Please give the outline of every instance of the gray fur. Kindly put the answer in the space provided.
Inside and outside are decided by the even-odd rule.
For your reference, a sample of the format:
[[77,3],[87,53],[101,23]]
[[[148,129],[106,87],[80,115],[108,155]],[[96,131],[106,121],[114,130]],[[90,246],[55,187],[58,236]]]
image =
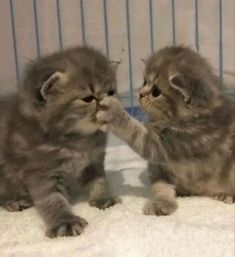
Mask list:
[[102,109],[97,114],[97,118],[104,124],[103,129],[109,129],[126,142],[141,156],[149,162],[149,173],[152,186],[152,201],[146,205],[144,212],[148,214],[165,215],[171,213],[178,207],[172,189],[179,195],[206,195],[229,202],[234,201],[235,193],[235,121],[234,117],[235,109],[233,104],[221,94],[219,79],[214,75],[210,66],[199,54],[186,47],[166,47],[149,57],[146,63],[144,83],[140,91],[140,104],[149,116],[149,122],[144,126],[127,114],[123,109],[118,99],[114,97],[105,97],[101,103]]
[[[108,94],[115,94],[116,88],[115,71],[106,58],[98,51],[89,47],[77,47],[43,57],[29,64],[20,83],[18,93],[0,99],[0,204],[10,211],[20,211],[34,204],[41,215],[47,226],[47,233],[50,237],[59,236],[72,236],[79,235],[87,224],[85,220],[72,212],[69,202],[74,191],[73,186],[89,187],[91,205],[103,209],[114,204],[120,200],[110,195],[104,171],[104,163],[106,140],[106,134],[98,130],[99,126],[95,116],[99,101]],[[101,188],[99,180],[104,182]]]

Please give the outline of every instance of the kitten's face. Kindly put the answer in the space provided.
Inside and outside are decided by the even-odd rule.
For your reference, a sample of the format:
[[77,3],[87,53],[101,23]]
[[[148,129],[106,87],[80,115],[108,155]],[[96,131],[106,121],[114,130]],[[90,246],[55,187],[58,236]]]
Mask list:
[[170,91],[169,83],[166,80],[153,72],[153,73],[149,74],[145,74],[144,81],[139,93],[139,98],[140,104],[144,110],[148,113],[150,117],[160,121],[166,122],[174,118],[176,111],[175,103],[173,95],[175,93]]
[[[75,72],[71,74],[64,74],[67,78],[65,83],[61,87],[56,94],[51,95],[48,99],[47,106],[47,112],[56,111],[57,114],[59,109],[64,115],[60,121],[62,126],[67,125],[66,132],[71,133],[81,132],[87,134],[95,132],[98,128],[95,118],[99,102],[107,95],[112,95],[116,94],[116,83],[112,76],[110,77],[111,70],[108,70],[99,76],[97,76],[91,71],[87,70],[80,73]],[[89,75],[84,73],[88,72]]]
[[169,47],[161,50],[149,58],[146,63],[146,67],[144,75],[144,82],[139,93],[139,98],[140,104],[152,119],[167,123],[168,122],[182,118],[186,116],[191,116],[200,113],[214,103],[214,100],[219,93],[219,91],[214,84],[215,78],[208,64],[199,55],[188,48],[178,47]]
[[[35,82],[40,85],[34,89],[33,92],[36,96],[37,104],[41,106],[41,115],[45,117],[50,125],[64,131],[64,133],[72,133],[81,132],[87,134],[95,132],[98,128],[96,123],[95,116],[98,107],[98,103],[106,96],[116,94],[116,78],[114,69],[103,55],[93,49],[87,48],[79,49],[68,50],[62,54],[61,53],[43,60],[44,62],[37,66],[37,62],[33,72],[31,70],[29,75],[40,73],[44,68],[44,78]],[[46,59],[52,67],[52,73],[50,68],[46,69],[43,65],[47,66]]]

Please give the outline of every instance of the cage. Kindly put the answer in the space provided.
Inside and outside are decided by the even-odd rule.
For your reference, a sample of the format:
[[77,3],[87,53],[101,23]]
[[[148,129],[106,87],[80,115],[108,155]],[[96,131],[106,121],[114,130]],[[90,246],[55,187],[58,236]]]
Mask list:
[[[143,120],[144,116],[138,107],[137,92],[143,81],[143,64],[141,60],[164,46],[183,44],[191,47],[206,57],[224,84],[223,91],[229,97],[235,100],[235,86],[234,79],[235,59],[235,0],[229,0],[0,0],[0,94],[15,91],[25,65],[30,60],[61,49],[76,45],[91,45],[103,51],[111,61],[122,61],[118,69],[118,82],[119,92],[126,109],[136,118]],[[193,197],[179,200],[182,210],[174,216],[162,218],[141,216],[141,211],[147,199],[148,192],[147,187],[146,163],[127,147],[114,140],[107,148],[106,169],[112,191],[124,197],[123,205],[112,208],[107,211],[92,209],[85,202],[73,207],[76,213],[87,216],[90,228],[78,239],[64,240],[53,240],[45,238],[42,225],[33,209],[25,213],[15,213],[7,214],[1,207],[0,214],[0,256],[67,256],[118,257],[193,256],[234,257],[234,205],[227,205],[208,199]],[[0,154],[0,169],[2,164],[2,158]]]
[[47,53],[74,45],[83,45],[88,44],[101,49],[112,61],[122,61],[118,71],[118,81],[120,95],[127,109],[134,115],[141,119],[136,98],[136,92],[142,82],[143,64],[140,60],[153,52],[166,45],[184,44],[195,49],[207,58],[226,86],[224,90],[227,95],[234,96],[234,30],[234,4],[234,0],[144,0],[78,0],[0,0],[0,33],[1,39],[0,62],[0,76],[1,92],[14,90],[25,63],[30,60]]

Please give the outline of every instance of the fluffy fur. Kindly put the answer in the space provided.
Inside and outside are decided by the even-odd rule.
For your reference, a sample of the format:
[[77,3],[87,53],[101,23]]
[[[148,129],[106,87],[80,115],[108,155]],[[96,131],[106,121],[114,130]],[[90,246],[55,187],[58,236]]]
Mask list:
[[69,202],[79,186],[83,188],[89,187],[89,201],[91,205],[103,209],[113,205],[120,200],[110,195],[104,171],[104,163],[106,139],[106,134],[99,131],[95,116],[99,102],[104,96],[116,94],[116,86],[115,69],[99,51],[89,47],[77,47],[53,54],[39,59],[29,64],[21,82],[17,94],[0,98],[0,204],[9,211],[20,211],[34,204],[41,215],[47,226],[47,233],[49,237],[60,236],[72,236],[79,235],[87,224],[86,220],[73,214]]
[[219,79],[214,75],[210,66],[199,54],[186,47],[166,47],[155,53],[147,59],[144,75],[144,83],[140,90],[139,97],[140,104],[149,117],[149,122],[144,126],[125,112],[117,98],[113,97],[106,97],[101,103],[102,108],[97,114],[98,120],[104,124],[103,129],[108,129],[128,143],[137,153],[148,161],[148,170],[152,186],[151,185],[152,200],[144,207],[144,213],[152,215],[168,215],[177,209],[176,195],[204,195],[213,197],[230,203],[234,201],[235,191],[235,121],[234,117],[235,109],[233,104],[221,94]]

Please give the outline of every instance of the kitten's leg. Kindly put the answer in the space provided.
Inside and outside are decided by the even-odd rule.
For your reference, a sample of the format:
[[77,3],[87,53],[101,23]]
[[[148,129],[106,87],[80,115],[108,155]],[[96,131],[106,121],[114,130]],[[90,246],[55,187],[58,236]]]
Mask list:
[[173,184],[173,179],[174,179],[170,171],[164,166],[163,165],[149,164],[148,170],[149,172],[151,184],[151,195],[152,199],[145,206],[143,212],[147,215],[168,215],[172,213],[177,209],[178,205],[176,200],[176,196],[175,187]]
[[152,201],[149,202],[145,205],[144,210],[144,214],[147,215],[168,215],[172,213],[176,210],[178,206],[176,200],[175,191],[174,186],[165,182],[158,181],[151,185],[151,187]]
[[4,208],[8,211],[10,212],[14,212],[23,211],[25,209],[30,208],[33,204],[33,202],[29,199],[25,199],[21,198],[23,199],[17,199],[8,201],[4,203],[3,208]]
[[119,197],[113,196],[110,195],[109,189],[108,185],[107,180],[105,177],[101,177],[93,180],[90,187],[89,197],[89,201],[90,205],[96,207],[100,209],[105,209],[110,207],[118,203],[121,203],[121,199]]
[[4,193],[0,195],[0,197],[2,204],[3,208],[4,208],[8,211],[13,212],[22,211],[25,209],[30,208],[33,204],[32,200],[24,185],[22,185],[22,181],[18,181],[14,180],[14,184],[9,182],[5,181],[4,185],[0,185],[0,192],[4,192]]
[[53,176],[47,177],[35,177],[35,176],[28,180],[29,189],[33,199],[35,206],[41,215],[47,226],[47,234],[49,237],[66,236],[75,236],[80,235],[83,231],[86,225],[88,224],[86,220],[76,215],[72,212],[71,207],[67,199],[67,193],[63,181],[63,174],[53,174]]
[[[230,204],[235,203],[235,172],[234,167],[230,167],[232,168],[229,170],[224,169],[220,175],[219,178],[220,179],[219,181],[220,185],[224,185],[224,187],[225,188],[221,189],[221,193],[212,193],[211,197],[216,200],[222,201],[223,202],[227,204]],[[231,191],[226,191],[230,188]],[[232,155],[231,158],[233,158]],[[234,190],[231,190],[232,189]]]
[[114,205],[121,202],[121,199],[117,197],[112,196],[110,192],[107,179],[105,173],[103,162],[103,158],[102,157],[98,163],[94,163],[87,167],[84,171],[82,178],[83,184],[88,186],[89,194],[89,204],[100,209],[105,209]]

